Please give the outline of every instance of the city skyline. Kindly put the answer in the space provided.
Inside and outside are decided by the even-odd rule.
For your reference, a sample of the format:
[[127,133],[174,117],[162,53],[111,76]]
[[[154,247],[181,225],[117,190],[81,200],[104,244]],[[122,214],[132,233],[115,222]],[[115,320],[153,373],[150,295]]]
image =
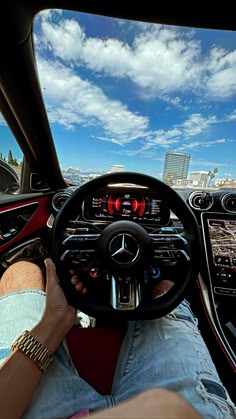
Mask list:
[[[125,166],[117,163],[111,165],[109,169],[105,169],[97,173],[96,170],[84,170],[77,167],[75,168],[70,167],[66,168],[61,167],[61,170],[64,175],[68,174],[69,175],[99,175],[111,172],[117,171],[126,171]],[[18,175],[21,171],[20,167],[23,159],[23,154],[20,159],[16,157],[17,153],[17,149],[20,154],[21,154],[20,148],[12,137],[9,143],[13,145],[13,147],[7,150],[6,154],[0,150],[0,158],[3,158],[7,163],[8,161],[9,153],[12,153],[12,148],[16,153],[13,157],[18,166],[17,169],[14,164],[15,172],[16,170]],[[174,178],[179,181],[184,178],[189,180],[194,179],[199,176],[200,185],[202,180],[202,186],[206,186],[209,174],[209,171],[204,171],[198,170],[192,171],[188,170],[185,178],[177,177]],[[224,180],[231,180],[232,178],[226,173],[223,179],[216,175],[212,184],[217,183],[215,184],[220,184]],[[189,156],[189,161],[191,161],[191,155],[184,153],[178,153],[171,151],[172,152],[167,152],[165,157],[169,154],[174,153]],[[164,180],[164,172],[165,164],[163,170],[164,171],[153,177],[157,177],[160,179]]]

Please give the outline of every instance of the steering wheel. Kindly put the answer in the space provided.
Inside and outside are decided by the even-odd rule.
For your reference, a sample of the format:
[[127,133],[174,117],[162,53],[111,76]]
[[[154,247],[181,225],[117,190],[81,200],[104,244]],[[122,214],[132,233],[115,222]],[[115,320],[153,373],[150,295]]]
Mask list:
[[[199,271],[201,249],[199,228],[194,214],[182,198],[170,187],[161,181],[150,176],[131,172],[122,172],[103,175],[84,184],[76,190],[66,202],[55,218],[51,235],[51,247],[52,257],[56,265],[60,283],[70,304],[91,316],[97,318],[105,317],[130,320],[139,319],[152,319],[161,317],[169,313],[184,299],[186,288],[190,282],[195,280]],[[134,221],[123,219],[103,224],[101,228],[93,222],[78,220],[78,216],[90,197],[100,189],[112,184],[128,184],[151,189],[178,218],[184,227],[181,234],[170,228],[162,228],[158,223],[152,231]],[[167,292],[157,298],[151,299],[148,292],[151,284],[158,282],[160,273],[164,272],[164,277],[171,277],[175,285]],[[89,292],[84,295],[75,290],[70,281],[69,271],[73,263],[73,268],[88,286]],[[74,226],[72,235],[71,226]]]

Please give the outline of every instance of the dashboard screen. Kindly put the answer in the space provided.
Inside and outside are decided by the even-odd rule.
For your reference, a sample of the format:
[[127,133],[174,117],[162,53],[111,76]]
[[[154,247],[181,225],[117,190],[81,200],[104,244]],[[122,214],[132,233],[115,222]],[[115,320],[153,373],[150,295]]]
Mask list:
[[100,191],[90,196],[88,200],[85,202],[84,211],[85,218],[91,220],[109,221],[121,219],[126,219],[141,222],[153,222],[165,225],[169,223],[170,212],[163,201],[158,198],[156,194],[146,190],[138,191],[135,190],[129,191],[121,189],[122,190],[106,191]]
[[215,293],[236,295],[236,216],[228,214],[217,214],[209,213],[207,214],[202,214],[206,250],[208,258],[210,272],[210,276],[213,282]]
[[213,262],[216,267],[220,267],[229,268],[236,272],[236,219],[235,221],[223,219],[209,219],[207,220],[212,252]]

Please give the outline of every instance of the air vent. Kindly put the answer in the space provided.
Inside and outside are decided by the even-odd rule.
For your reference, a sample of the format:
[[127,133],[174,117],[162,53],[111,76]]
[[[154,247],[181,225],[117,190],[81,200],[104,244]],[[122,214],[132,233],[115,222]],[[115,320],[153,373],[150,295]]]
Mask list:
[[57,192],[59,193],[55,194],[52,200],[52,205],[53,209],[57,212],[61,209],[64,204],[68,199],[70,196],[70,194],[66,192]]
[[204,211],[208,210],[213,206],[214,200],[213,196],[210,193],[202,191],[195,191],[197,192],[192,192],[189,197],[189,203],[191,207],[195,210]]
[[223,195],[222,199],[221,197],[221,202],[222,206],[227,212],[236,213],[236,194],[226,193],[228,194]]

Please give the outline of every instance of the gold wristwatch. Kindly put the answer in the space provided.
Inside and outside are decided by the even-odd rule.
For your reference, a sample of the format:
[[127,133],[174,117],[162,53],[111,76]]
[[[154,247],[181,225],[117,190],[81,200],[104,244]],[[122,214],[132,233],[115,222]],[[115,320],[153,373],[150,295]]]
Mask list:
[[20,335],[12,345],[11,347],[12,351],[16,348],[17,348],[22,351],[25,355],[32,359],[38,366],[43,373],[45,370],[49,365],[53,359],[53,353],[50,352],[47,347],[43,346],[38,340],[31,335],[29,331],[26,330]]

